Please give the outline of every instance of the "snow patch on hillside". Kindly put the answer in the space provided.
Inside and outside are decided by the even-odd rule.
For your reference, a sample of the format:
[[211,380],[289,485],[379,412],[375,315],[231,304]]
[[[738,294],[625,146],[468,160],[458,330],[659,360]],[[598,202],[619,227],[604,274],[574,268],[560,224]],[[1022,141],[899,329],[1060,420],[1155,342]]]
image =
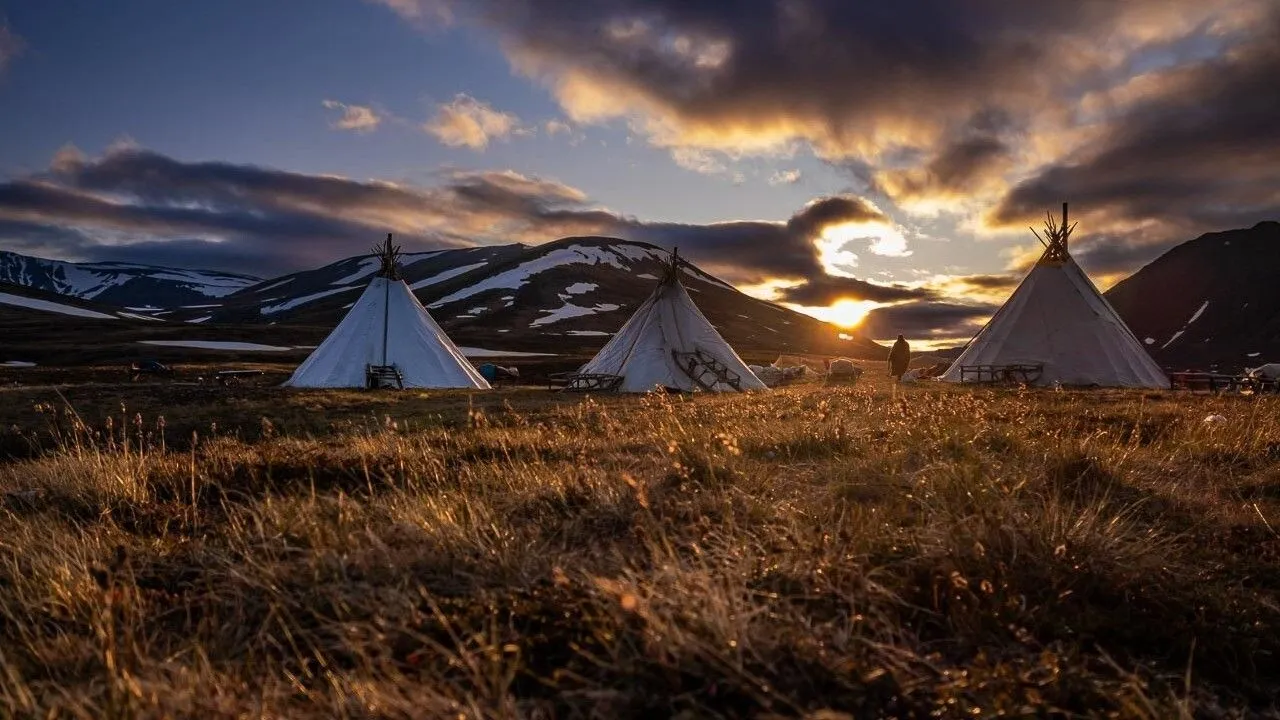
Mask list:
[[154,322],[164,322],[163,319],[152,316],[122,311],[118,311],[116,314],[121,317],[131,319],[142,320]]
[[315,293],[292,299],[276,305],[267,306],[260,308],[259,312],[264,315],[270,315],[289,310],[304,304],[332,295],[357,289],[354,285],[349,287],[335,288]]
[[619,305],[607,303],[598,304],[593,307],[583,307],[566,302],[562,307],[551,310],[541,310],[547,315],[533,321],[529,327],[536,327],[553,323],[570,318],[591,315],[601,312],[609,312],[619,309]]
[[1209,305],[1209,301],[1206,300],[1186,323],[1186,327],[1193,323],[1198,319],[1199,319]]
[[515,351],[493,350],[488,349],[462,346],[458,348],[464,356],[469,357],[551,357],[555,355],[551,353],[523,352]]
[[88,318],[117,320],[116,316],[73,306],[42,300],[4,293],[0,293],[0,304],[5,304],[41,311]]
[[337,286],[345,286],[350,284],[370,275],[376,271],[381,267],[381,259],[377,256],[366,258],[360,262],[355,272],[331,282],[330,285]]
[[173,340],[152,340],[148,341],[139,341],[140,344],[169,347],[174,347],[213,350],[278,352],[291,350],[291,348],[253,343],[232,341]]
[[256,290],[260,293],[269,291],[294,281],[297,277],[289,277]]
[[626,261],[644,259],[651,257],[651,252],[643,248],[621,245],[608,248],[575,245],[550,251],[542,256],[490,277],[469,287],[455,292],[431,304],[429,308],[436,308],[472,297],[483,292],[502,289],[513,290],[518,289],[528,283],[532,277],[542,272],[567,265],[577,264],[594,265],[606,264],[625,271],[632,269]]
[[[417,290],[421,288],[440,283],[468,272],[484,266],[488,264],[486,261],[453,268],[415,282],[409,286],[411,290]],[[435,307],[434,303],[431,307]]]
[[731,285],[711,276],[695,270],[689,267],[682,267],[683,272],[687,275],[693,278],[709,284],[716,285],[725,289],[732,290],[736,292],[736,288]]

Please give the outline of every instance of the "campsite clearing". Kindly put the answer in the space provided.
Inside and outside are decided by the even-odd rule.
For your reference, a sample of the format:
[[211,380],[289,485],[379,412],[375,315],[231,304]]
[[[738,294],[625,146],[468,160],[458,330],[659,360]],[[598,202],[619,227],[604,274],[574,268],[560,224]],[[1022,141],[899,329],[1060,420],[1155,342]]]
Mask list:
[[235,715],[340,716],[544,716],[802,715],[830,707],[854,717],[973,717],[1040,706],[1126,717],[1176,717],[1208,707],[1255,713],[1274,708],[1280,685],[1280,534],[1280,398],[1135,391],[1071,392],[999,390],[928,383],[899,387],[871,374],[852,387],[807,383],[768,393],[580,396],[531,390],[363,392],[125,384],[0,390],[0,622],[0,714],[43,717],[51,708],[91,716]]

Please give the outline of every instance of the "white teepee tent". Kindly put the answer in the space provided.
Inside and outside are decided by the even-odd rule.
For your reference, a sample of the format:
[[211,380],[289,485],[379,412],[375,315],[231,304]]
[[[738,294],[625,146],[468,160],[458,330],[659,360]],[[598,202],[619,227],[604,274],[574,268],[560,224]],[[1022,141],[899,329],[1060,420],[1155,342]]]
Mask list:
[[679,279],[680,257],[673,252],[672,261],[658,287],[614,336],[579,372],[584,375],[603,375],[621,378],[615,389],[624,392],[644,392],[660,387],[684,391],[765,390],[766,386],[743,362],[698,309]]
[[1008,366],[1023,365],[1043,366],[1033,384],[1050,385],[1152,388],[1169,388],[1169,380],[1068,252],[1068,239],[1074,227],[1068,225],[1067,206],[1064,202],[1061,225],[1050,217],[1046,223],[1045,252],[1007,301],[976,336],[942,376],[943,381],[960,382],[988,377]]
[[315,388],[367,387],[388,382],[411,388],[464,388],[487,389],[491,387],[434,321],[404,281],[398,277],[396,265],[399,248],[392,246],[389,234],[386,243],[374,250],[382,258],[382,268],[339,324],[295,371],[284,386]]

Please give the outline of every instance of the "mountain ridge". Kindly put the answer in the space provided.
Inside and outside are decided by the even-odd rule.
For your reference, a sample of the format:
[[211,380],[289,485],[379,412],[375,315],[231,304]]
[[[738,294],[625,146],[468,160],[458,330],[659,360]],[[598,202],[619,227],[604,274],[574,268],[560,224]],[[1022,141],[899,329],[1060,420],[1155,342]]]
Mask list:
[[1240,369],[1280,357],[1280,290],[1275,271],[1280,268],[1280,222],[1264,221],[1247,228],[1208,233],[1174,247],[1114,286],[1104,295],[1157,360],[1168,367],[1218,365],[1225,369]]
[[122,308],[192,304],[229,295],[261,280],[249,275],[216,271],[191,270],[124,262],[89,262],[81,263],[35,257],[8,251],[0,250],[0,282],[117,306]]
[[[407,253],[402,258],[400,274],[444,329],[460,344],[521,351],[590,354],[603,345],[651,292],[664,271],[670,255],[657,245],[598,236],[572,236],[532,247],[519,243]],[[166,320],[166,338],[187,327],[192,335],[285,333],[299,342],[316,342],[338,323],[380,266],[376,256],[359,255],[324,266],[251,283],[221,296],[166,306],[144,301],[124,311],[127,318]],[[885,349],[866,338],[773,303],[752,297],[690,263],[682,267],[684,283],[704,314],[734,346],[757,353],[815,353],[877,358]]]

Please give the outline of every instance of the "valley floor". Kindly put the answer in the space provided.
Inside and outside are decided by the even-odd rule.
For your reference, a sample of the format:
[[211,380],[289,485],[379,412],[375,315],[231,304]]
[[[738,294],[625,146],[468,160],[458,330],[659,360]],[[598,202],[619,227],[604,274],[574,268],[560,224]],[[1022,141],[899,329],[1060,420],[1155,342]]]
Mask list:
[[0,715],[7,717],[670,717],[970,717],[1063,714],[1124,717],[1276,717],[1280,680],[1280,399],[1135,392],[1027,392],[893,385],[875,377],[854,386],[805,385],[748,396],[581,397],[523,388],[486,392],[320,392],[130,383],[0,389],[0,521]]

